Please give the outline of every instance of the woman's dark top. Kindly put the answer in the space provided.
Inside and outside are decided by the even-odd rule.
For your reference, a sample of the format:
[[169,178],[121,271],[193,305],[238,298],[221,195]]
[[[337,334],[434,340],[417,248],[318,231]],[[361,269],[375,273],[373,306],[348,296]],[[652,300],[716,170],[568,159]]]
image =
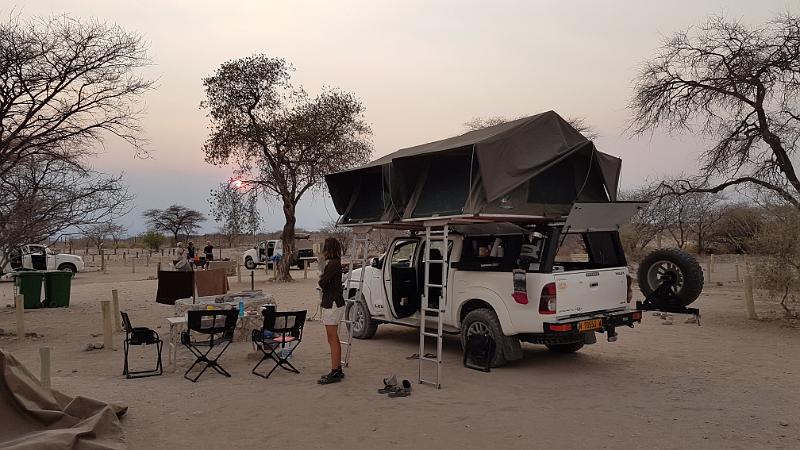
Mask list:
[[190,259],[194,259],[195,255],[195,250],[194,246],[188,246],[187,249],[187,258]]
[[343,295],[341,262],[339,258],[334,258],[327,261],[323,272],[318,283],[322,291],[322,295],[321,306],[326,309],[332,309],[334,302],[338,308],[345,305]]

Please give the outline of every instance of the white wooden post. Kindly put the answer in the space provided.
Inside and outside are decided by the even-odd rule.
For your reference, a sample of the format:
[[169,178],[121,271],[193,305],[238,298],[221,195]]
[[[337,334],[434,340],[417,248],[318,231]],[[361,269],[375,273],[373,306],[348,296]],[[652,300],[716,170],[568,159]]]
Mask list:
[[235,259],[236,264],[236,268],[237,282],[240,283],[242,282],[241,272],[240,257],[237,255]]
[[714,254],[711,254],[710,257],[710,272],[714,272],[715,267],[714,260]]
[[304,279],[307,279],[308,277],[308,266],[310,263],[310,261],[309,260],[305,260],[303,265],[304,271]]
[[101,311],[102,315],[103,327],[104,349],[107,350],[113,350],[113,334],[111,314],[111,302],[107,300],[101,300]]
[[136,273],[136,258],[132,258],[131,260],[132,266],[132,273]]
[[115,326],[114,327],[115,331],[118,332],[122,331],[120,310],[119,307],[118,290],[113,288],[112,293],[112,306]]
[[758,318],[755,311],[753,295],[753,280],[752,275],[748,274],[744,276],[745,303],[747,318],[750,320],[754,320]]
[[24,299],[23,295],[15,295],[15,314],[16,318],[17,338],[19,340],[23,340],[25,336],[24,315]]
[[51,387],[51,347],[42,347],[39,349],[40,353],[40,381],[43,386],[47,388]]

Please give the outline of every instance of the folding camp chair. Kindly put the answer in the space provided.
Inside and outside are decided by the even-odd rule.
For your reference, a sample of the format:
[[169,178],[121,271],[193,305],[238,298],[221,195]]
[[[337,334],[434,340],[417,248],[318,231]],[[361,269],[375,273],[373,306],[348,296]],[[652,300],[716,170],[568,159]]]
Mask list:
[[[232,341],[238,315],[238,309],[230,309],[228,310],[200,310],[187,312],[187,330],[181,333],[181,343],[189,349],[196,359],[186,372],[183,377],[195,383],[203,373],[210,367],[222,375],[228,377],[232,376],[226,370],[219,365],[218,360],[226,350]],[[201,371],[193,378],[188,375],[200,362],[205,364]],[[208,336],[206,340],[197,341],[192,339],[192,332]],[[215,357],[210,359],[209,355],[215,347],[222,347]],[[202,347],[209,347],[204,352]]]
[[[300,344],[307,311],[275,312],[273,308],[263,310],[264,320],[262,329],[253,331],[252,337],[253,343],[264,353],[261,359],[252,370],[252,373],[266,379],[279,367],[295,373],[301,373],[287,360]],[[258,367],[269,358],[276,364],[268,373],[262,374],[257,372]],[[292,344],[291,348],[286,350],[287,344]]]
[[[162,359],[162,352],[163,344],[157,332],[149,328],[143,327],[133,327],[127,313],[125,312],[120,312],[126,335],[124,342],[124,366],[123,373],[128,379],[133,378],[138,378],[159,375],[163,374]],[[129,349],[131,345],[151,345],[155,344],[157,351],[157,361],[156,368],[151,370],[130,371],[129,366]]]

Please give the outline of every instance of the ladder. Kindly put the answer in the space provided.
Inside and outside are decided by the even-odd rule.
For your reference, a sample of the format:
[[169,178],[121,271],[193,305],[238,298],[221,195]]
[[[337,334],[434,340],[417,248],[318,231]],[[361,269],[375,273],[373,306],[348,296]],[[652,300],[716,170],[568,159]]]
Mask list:
[[[342,318],[339,323],[339,328],[340,332],[344,327],[344,339],[340,340],[340,344],[343,346],[341,363],[342,367],[348,367],[351,353],[353,334],[353,321],[350,314],[355,302],[359,301],[362,295],[362,291],[364,279],[364,272],[367,265],[367,258],[369,243],[369,230],[358,233],[354,230],[354,234],[351,245],[349,268],[347,277],[345,282],[343,295],[345,300],[345,309]],[[353,274],[355,267],[355,262],[360,257],[362,270],[361,275],[357,281],[353,281]],[[349,297],[349,291],[354,283],[356,287],[355,296]]]
[[[448,228],[446,224],[437,226],[436,225],[426,224],[424,264],[424,286],[420,316],[420,327],[418,382],[422,384],[428,384],[440,389],[441,385],[443,331],[443,318],[445,310],[445,302],[447,298],[448,246]],[[430,280],[431,268],[431,263],[440,265],[442,271],[441,284],[432,284]],[[431,379],[423,378],[423,365],[435,363],[435,378]],[[431,249],[434,242],[441,242],[440,252],[442,256],[442,260],[431,260]],[[426,339],[436,339],[436,351],[434,357],[428,357],[426,351]],[[431,307],[431,288],[440,289],[441,295],[435,307]],[[434,317],[436,321],[436,328],[428,327],[428,317]],[[441,235],[432,236],[433,229],[441,227]]]

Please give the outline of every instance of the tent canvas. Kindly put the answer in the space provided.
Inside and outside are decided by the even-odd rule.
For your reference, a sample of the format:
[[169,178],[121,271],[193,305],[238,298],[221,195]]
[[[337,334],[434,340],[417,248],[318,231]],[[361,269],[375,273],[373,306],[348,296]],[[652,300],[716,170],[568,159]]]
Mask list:
[[[341,224],[365,223],[371,219],[375,224],[440,218],[493,217],[504,220],[528,220],[532,218],[564,217],[569,213],[571,205],[578,201],[606,202],[615,200],[621,164],[621,160],[598,151],[593,144],[556,113],[548,112],[471,132],[455,137],[399,150],[356,169],[329,175],[326,180],[337,210],[342,216]],[[362,210],[370,210],[369,214],[358,213]],[[358,215],[370,217],[356,220]]]

